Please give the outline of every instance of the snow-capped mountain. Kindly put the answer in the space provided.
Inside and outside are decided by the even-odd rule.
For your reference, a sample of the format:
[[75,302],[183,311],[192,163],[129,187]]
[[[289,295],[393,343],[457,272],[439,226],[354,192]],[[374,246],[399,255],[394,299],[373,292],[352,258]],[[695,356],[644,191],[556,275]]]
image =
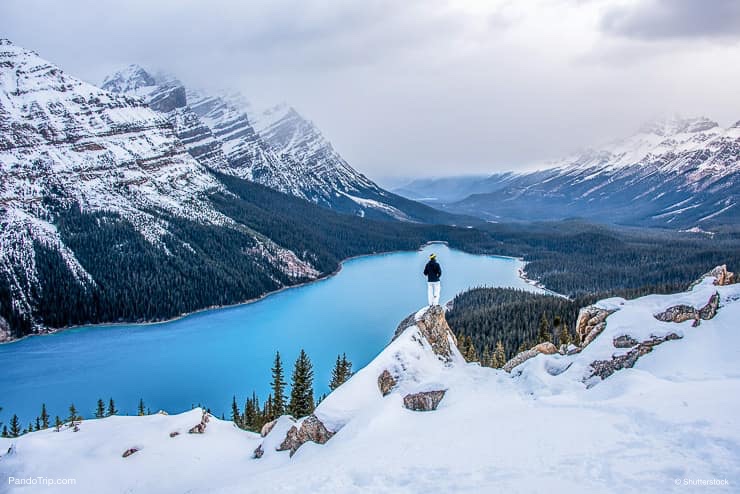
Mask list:
[[597,150],[589,150],[551,164],[537,172],[496,174],[475,184],[477,189],[488,189],[483,193],[474,194],[460,201],[446,204],[445,209],[479,216],[491,220],[534,220],[582,217],[612,223],[680,228],[708,228],[718,224],[737,224],[740,220],[740,122],[728,128],[722,128],[716,123],[705,118],[673,118],[648,124],[631,137],[611,143]]
[[173,124],[176,132],[191,154],[203,164],[219,171],[255,182],[341,212],[379,218],[419,222],[441,221],[452,222],[452,217],[387,192],[350,166],[333,147],[314,124],[304,118],[293,108],[284,104],[261,110],[255,109],[241,94],[233,93],[216,95],[188,88],[171,76],[161,75],[153,76],[139,66],[133,65],[105,79],[102,88],[112,91],[142,97],[153,109],[165,113]]
[[[707,276],[686,292],[669,295],[651,295],[632,300],[607,299],[583,310],[578,324],[586,337],[580,347],[523,351],[501,370],[484,367],[463,360],[440,307],[424,308],[403,321],[390,344],[378,356],[322,401],[311,416],[296,419],[285,415],[264,427],[261,434],[246,432],[197,408],[177,415],[160,413],[139,417],[114,416],[33,432],[14,439],[0,438],[0,473],[10,480],[7,492],[36,492],[20,479],[75,479],[74,492],[123,492],[244,492],[247,485],[253,492],[480,492],[482,488],[505,492],[701,492],[707,489],[732,493],[740,480],[740,420],[737,413],[740,394],[740,334],[735,326],[740,314],[740,284],[717,286],[718,278]],[[69,485],[36,486],[38,492],[68,492]]]
[[[70,214],[96,215],[97,225],[127,224],[145,239],[151,247],[172,255],[173,245],[184,246],[185,242],[176,242],[171,223],[174,219],[238,231],[243,242],[264,247],[263,255],[254,252],[254,263],[292,272],[300,265],[302,274],[315,277],[318,273],[307,263],[216,210],[208,199],[211,194],[225,191],[223,185],[201,164],[191,156],[176,135],[167,119],[135,97],[106,91],[76,79],[32,52],[0,39],[0,278],[0,296],[0,340],[7,334],[8,325],[18,327],[20,321],[35,328],[43,324],[36,314],[41,303],[52,295],[43,289],[44,283],[61,283],[63,278],[71,275],[71,284],[81,291],[95,290],[98,282],[83,266],[59,230],[60,222]],[[49,271],[51,264],[67,266],[60,279],[54,278]],[[178,99],[171,93],[159,101]]]

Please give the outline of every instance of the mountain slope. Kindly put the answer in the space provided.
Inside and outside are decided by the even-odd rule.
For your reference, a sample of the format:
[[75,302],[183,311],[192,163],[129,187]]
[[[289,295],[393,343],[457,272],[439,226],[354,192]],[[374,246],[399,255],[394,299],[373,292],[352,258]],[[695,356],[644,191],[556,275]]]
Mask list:
[[447,203],[441,208],[496,221],[517,220],[550,220],[578,217],[609,223],[682,229],[697,227],[705,229],[722,224],[739,224],[740,217],[740,123],[725,129],[704,118],[666,120],[645,126],[636,134],[626,139],[612,143],[598,150],[591,150],[555,163],[549,168],[534,172],[497,174],[475,184],[478,192],[462,200]]
[[[204,417],[200,408],[176,415],[157,414],[141,417],[115,417],[82,421],[77,432],[68,427],[34,432],[15,439],[0,439],[0,473],[17,478],[77,478],[76,492],[94,492],[107,481],[111,492],[243,492],[245,485],[258,492],[326,491],[337,492],[479,492],[482,484],[505,492],[682,492],[708,489],[731,493],[740,480],[740,424],[736,411],[740,394],[739,335],[733,324],[740,316],[740,285],[714,286],[709,278],[688,292],[628,300],[607,300],[597,305],[618,310],[607,317],[605,330],[577,355],[536,355],[510,372],[464,363],[451,340],[449,358],[443,358],[429,331],[444,330],[443,320],[423,309],[400,327],[395,339],[369,364],[321,402],[314,415],[336,433],[323,445],[306,441],[291,458],[288,451],[274,451],[291,427],[308,422],[283,416],[265,437],[237,429],[232,423],[210,417],[202,434],[186,433]],[[617,348],[613,343],[626,334],[641,339],[672,332],[682,337],[657,345],[633,364],[606,378],[586,383],[589,362],[630,353],[630,348]],[[657,321],[653,314],[679,304],[701,307],[714,292],[721,294],[717,314],[693,328],[691,320],[679,323]],[[437,389],[447,390],[435,411],[417,412],[404,407],[406,393]],[[377,377],[384,369],[394,372],[399,384],[385,396],[380,395]],[[64,492],[69,486],[43,486],[43,492]],[[263,456],[256,460],[249,454],[262,444]],[[9,492],[25,492],[29,487],[10,484]],[[121,455],[132,447],[138,450],[125,459]]]
[[154,109],[165,113],[190,153],[204,165],[228,174],[252,181],[341,212],[379,219],[434,223],[458,223],[465,220],[387,192],[355,170],[342,158],[314,124],[305,119],[292,107],[281,105],[262,111],[255,110],[240,94],[213,95],[187,88],[174,78],[165,76],[153,77],[140,67],[133,65],[107,78],[102,87],[107,90],[141,97]]
[[[0,131],[0,225],[0,321],[4,338],[11,332],[18,336],[41,328],[98,319],[107,312],[103,300],[116,294],[105,292],[112,286],[100,284],[103,277],[119,278],[126,273],[111,272],[127,254],[147,252],[153,254],[146,262],[156,259],[185,261],[183,256],[199,257],[193,245],[179,237],[176,225],[190,229],[211,229],[236,238],[240,249],[252,249],[251,255],[242,259],[240,265],[261,272],[252,279],[259,286],[273,289],[294,278],[315,277],[319,272],[293,254],[273,243],[269,238],[248,229],[215,210],[208,197],[226,188],[203,166],[193,159],[176,137],[168,121],[134,97],[109,93],[72,77],[32,52],[3,39],[0,43]],[[81,304],[77,320],[70,320],[55,311],[64,300]],[[86,251],[95,259],[81,264],[79,253]],[[83,232],[90,242],[71,247]],[[100,258],[100,249],[108,248],[108,259]]]
[[[484,238],[483,234],[446,228],[422,228],[399,222],[375,222],[333,212],[306,201],[213,170],[223,162],[222,145],[191,109],[183,105],[184,89],[175,84],[144,93],[150,107],[137,97],[106,91],[76,79],[32,52],[2,39],[0,51],[0,341],[57,328],[100,322],[161,320],[208,307],[242,302],[285,286],[311,280],[334,271],[343,258],[385,250],[412,249],[429,240],[458,235]],[[151,88],[147,74],[138,73],[130,79],[136,88]]]

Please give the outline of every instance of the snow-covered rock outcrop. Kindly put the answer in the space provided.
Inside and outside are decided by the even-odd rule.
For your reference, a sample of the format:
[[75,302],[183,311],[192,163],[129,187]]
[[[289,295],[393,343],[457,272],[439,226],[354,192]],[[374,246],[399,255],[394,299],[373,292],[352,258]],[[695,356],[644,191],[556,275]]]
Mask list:
[[[449,337],[450,359],[437,353],[420,328],[422,321],[431,334],[446,335],[436,311],[422,310],[372,362],[328,396],[311,416],[297,421],[285,415],[265,428],[263,436],[239,430],[231,423],[211,417],[203,434],[186,434],[205,414],[199,409],[171,416],[116,417],[78,422],[78,431],[67,427],[31,433],[16,439],[0,439],[0,473],[5,477],[76,478],[75,492],[259,492],[479,492],[482,486],[505,492],[702,492],[710,488],[719,492],[735,492],[740,482],[740,330],[740,284],[714,285],[715,278],[706,278],[686,293],[603,300],[595,306],[611,312],[601,333],[574,355],[539,353],[508,372],[465,363]],[[702,308],[715,293],[720,293],[717,313],[694,328],[691,319],[680,323],[660,321],[653,316],[677,304]],[[594,375],[593,362],[618,360],[659,338],[665,341],[609,377]],[[445,391],[434,412],[418,412],[404,406],[406,396],[424,396],[432,402]],[[386,372],[398,381],[384,397],[378,386],[378,377]],[[69,486],[43,486],[38,492],[69,492]],[[36,492],[26,486],[8,484],[8,492]],[[124,459],[121,454],[136,450]]]
[[[398,327],[392,341],[376,358],[328,396],[320,403],[312,415],[297,421],[288,430],[273,428],[266,436],[265,442],[276,446],[275,451],[290,450],[291,456],[307,441],[323,444],[359,415],[365,415],[389,400],[408,409],[420,411],[436,409],[449,386],[448,379],[455,369],[466,364],[456,345],[456,340],[445,319],[443,309],[438,306],[424,308],[405,319]],[[266,445],[261,445],[255,453],[259,458],[271,452]],[[382,383],[386,378],[390,382],[386,389]]]

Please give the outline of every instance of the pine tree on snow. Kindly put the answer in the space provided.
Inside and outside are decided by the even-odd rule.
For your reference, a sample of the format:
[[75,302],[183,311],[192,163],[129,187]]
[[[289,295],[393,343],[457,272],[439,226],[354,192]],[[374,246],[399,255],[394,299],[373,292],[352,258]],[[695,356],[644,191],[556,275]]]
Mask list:
[[286,410],[285,389],[286,383],[284,379],[284,372],[281,359],[279,352],[276,352],[274,363],[272,370],[272,380],[271,384],[272,390],[272,406],[273,414],[276,418],[284,414]]
[[288,411],[293,417],[298,418],[306,416],[312,413],[315,407],[313,391],[313,370],[311,361],[304,350],[302,349],[295,363],[292,379],[291,393],[290,402],[288,406]]

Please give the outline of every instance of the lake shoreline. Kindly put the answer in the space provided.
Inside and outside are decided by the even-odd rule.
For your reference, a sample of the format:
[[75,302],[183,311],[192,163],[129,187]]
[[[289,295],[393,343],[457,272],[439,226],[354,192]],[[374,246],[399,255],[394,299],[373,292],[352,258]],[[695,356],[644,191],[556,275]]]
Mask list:
[[[253,298],[231,304],[210,306],[176,316],[171,318],[160,320],[137,322],[105,322],[56,328],[45,329],[41,332],[29,334],[18,338],[0,342],[0,346],[16,343],[32,337],[40,337],[53,335],[77,329],[100,329],[109,327],[132,326],[152,326],[162,324],[166,324],[177,321],[196,315],[208,312],[238,307],[255,303],[288,290],[300,288],[312,284],[325,281],[337,275],[342,271],[344,264],[361,258],[414,251],[418,252],[431,245],[440,244],[449,246],[448,242],[439,240],[426,242],[414,250],[394,250],[357,255],[346,258],[339,262],[339,266],[335,270],[308,281],[293,285],[287,285]],[[492,256],[504,258],[519,259],[509,256]]]

